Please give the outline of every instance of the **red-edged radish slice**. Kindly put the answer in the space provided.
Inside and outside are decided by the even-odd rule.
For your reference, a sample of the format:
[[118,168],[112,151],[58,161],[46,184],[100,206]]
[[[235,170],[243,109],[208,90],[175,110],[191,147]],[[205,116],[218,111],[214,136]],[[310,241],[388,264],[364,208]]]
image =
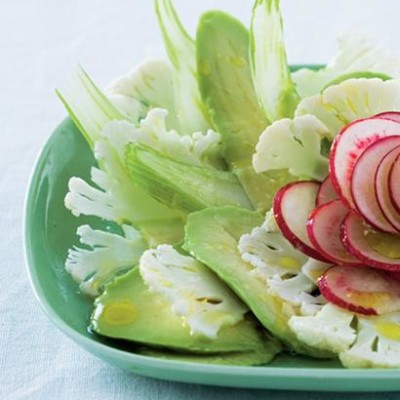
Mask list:
[[[356,209],[365,220],[374,227],[385,232],[393,233],[397,233],[397,230],[385,216],[379,204],[376,192],[375,178],[379,164],[387,153],[400,145],[400,136],[388,136],[376,141],[366,148],[359,158],[354,167],[351,179],[351,193]],[[388,182],[388,176],[386,176],[385,181]]]
[[306,226],[309,214],[315,206],[315,200],[320,184],[314,181],[300,181],[286,185],[280,189],[274,198],[273,205],[273,210],[276,221],[282,233],[292,245],[307,255],[320,261],[326,262],[328,261],[315,250],[307,234]]
[[400,213],[400,156],[398,156],[393,163],[389,174],[389,191],[390,197],[392,204],[397,212]]
[[354,166],[362,153],[369,145],[382,138],[388,136],[400,136],[400,123],[388,119],[380,118],[368,118],[355,121],[344,127],[336,137],[333,143],[329,159],[331,180],[335,189],[347,202],[351,208],[355,207],[351,192],[351,179],[353,172]]
[[390,195],[389,180],[390,176],[390,172],[394,163],[396,159],[400,154],[400,145],[391,151],[383,158],[378,166],[374,180],[375,180],[375,191],[379,206],[380,206],[381,210],[385,216],[396,229],[400,233],[400,215],[392,203]]
[[368,226],[358,215],[353,212],[349,212],[342,224],[341,231],[341,238],[344,245],[349,252],[365,264],[371,267],[392,271],[400,271],[400,235],[396,235],[374,231],[372,227]]
[[394,271],[385,271],[388,276],[392,279],[400,281],[400,272]]
[[340,238],[341,225],[349,210],[347,206],[340,200],[333,200],[314,209],[310,215],[307,224],[307,232],[311,242],[315,249],[325,257],[336,264],[341,264],[357,266],[364,264],[361,261],[351,255],[344,246]]
[[400,123],[400,112],[396,111],[387,111],[389,112],[384,112],[374,115],[373,118],[388,119],[395,121]]
[[357,268],[346,266],[335,266],[328,269],[322,276],[319,281],[319,288],[322,295],[330,302],[342,308],[358,313],[368,315],[379,315],[400,310],[400,282],[390,278],[386,272],[367,267]]
[[338,199],[339,197],[334,188],[330,179],[329,174],[323,181],[321,184],[317,194],[316,201],[316,206],[319,206],[326,203],[330,202],[330,201]]

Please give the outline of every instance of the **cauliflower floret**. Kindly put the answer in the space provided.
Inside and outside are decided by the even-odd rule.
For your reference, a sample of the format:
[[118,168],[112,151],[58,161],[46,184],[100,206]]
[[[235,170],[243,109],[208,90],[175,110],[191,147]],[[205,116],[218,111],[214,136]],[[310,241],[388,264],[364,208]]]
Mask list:
[[307,261],[307,257],[302,253],[294,248],[283,236],[279,230],[271,211],[266,214],[266,220],[261,227],[254,228],[250,234],[245,234],[240,238],[238,248],[244,261],[249,262],[254,268],[254,272],[265,280],[276,275],[281,276],[288,274],[295,275],[300,271],[303,264]]
[[352,368],[400,368],[400,313],[394,313],[371,318],[363,317],[358,317],[358,328],[357,339],[351,348],[340,353],[339,357],[345,367]]
[[100,132],[100,137],[95,144],[94,153],[102,169],[92,168],[91,179],[95,186],[89,184],[81,178],[72,177],[69,182],[69,191],[65,199],[65,205],[75,215],[93,215],[120,223],[127,223],[134,224],[139,221],[150,219],[162,219],[179,217],[179,213],[163,206],[132,181],[125,166],[125,146],[131,142],[148,145],[164,154],[184,163],[198,166],[221,165],[222,161],[219,154],[220,135],[210,130],[206,133],[195,132],[190,136],[182,136],[173,130],[167,131],[166,124],[167,111],[160,109],[152,109],[138,127],[126,121],[109,121]]
[[[293,278],[287,279],[283,279],[278,275],[273,276],[272,278],[268,279],[269,290],[280,298],[292,304],[297,306],[301,306],[303,301],[304,301],[309,299],[302,296],[311,292],[316,287],[313,283],[308,277],[301,273],[300,273]],[[313,296],[307,295],[311,298]]]
[[291,243],[284,238],[277,225],[272,211],[268,211],[263,226],[254,228],[250,234],[243,235],[239,240],[238,249],[243,260],[247,262],[254,267],[250,273],[263,281],[269,293],[278,298],[296,313],[303,315],[315,315],[325,302],[322,296],[312,294],[316,288],[317,274],[327,269],[330,265],[309,258],[293,247]]
[[121,158],[124,159],[126,145],[131,142],[146,145],[178,161],[188,164],[198,166],[207,166],[210,162],[219,165],[222,163],[220,153],[221,138],[219,134],[209,129],[206,133],[199,132],[195,132],[189,135],[182,135],[173,129],[169,130],[166,124],[168,113],[165,109],[156,108],[149,111],[145,118],[137,126],[126,121],[112,121],[106,124],[101,133],[102,137],[112,143]]
[[299,340],[311,346],[336,353],[342,352],[348,349],[356,339],[356,330],[351,326],[355,314],[341,309],[331,304],[326,304],[315,316],[294,316],[289,320],[288,324]]
[[85,246],[90,248],[81,248],[75,247],[69,250],[67,259],[65,265],[66,269],[78,283],[82,292],[91,296],[96,296],[100,293],[102,286],[118,272],[128,268],[132,268],[138,262],[141,255],[147,246],[138,232],[131,226],[123,225],[122,228],[124,236],[108,232],[97,230],[93,230],[89,225],[83,225],[78,228],[77,233],[80,238],[80,242]]
[[154,249],[145,251],[140,260],[139,269],[144,281],[152,291],[163,294],[170,302],[172,309],[177,315],[182,316],[184,320],[189,326],[193,334],[201,335],[215,339],[219,331],[224,326],[232,326],[242,320],[248,309],[217,277],[214,273],[194,258],[180,254],[169,245],[162,245]]
[[169,111],[168,122],[168,126],[173,127],[178,127],[177,123],[174,100],[173,71],[169,63],[160,59],[153,59],[142,62],[126,74],[113,80],[105,89],[105,93],[115,106],[131,121],[137,123],[153,108],[159,107]]
[[400,110],[400,81],[396,80],[391,80],[383,81],[379,79],[367,79],[349,79],[337,85],[330,87],[320,94],[306,98],[300,102],[296,110],[296,116],[311,114],[318,118],[328,128],[330,137],[333,139],[343,126],[357,119],[368,117],[388,110],[393,111]]
[[291,175],[299,177],[307,177],[313,179],[321,180],[328,174],[328,159],[321,154],[321,142],[324,138],[329,137],[329,131],[314,115],[305,115],[291,119],[286,118],[277,121],[267,127],[260,137],[256,147],[256,152],[253,157],[253,165],[256,171],[260,172],[283,169],[287,169]]
[[393,78],[400,78],[400,72],[399,61],[392,57],[386,49],[380,46],[373,40],[367,36],[356,33],[339,37],[339,48],[337,53],[333,59],[328,63],[326,67],[318,70],[314,70],[303,68],[291,74],[296,84],[297,90],[302,98],[315,95],[321,92],[324,87],[336,78],[342,75],[361,71],[372,71],[386,74]]

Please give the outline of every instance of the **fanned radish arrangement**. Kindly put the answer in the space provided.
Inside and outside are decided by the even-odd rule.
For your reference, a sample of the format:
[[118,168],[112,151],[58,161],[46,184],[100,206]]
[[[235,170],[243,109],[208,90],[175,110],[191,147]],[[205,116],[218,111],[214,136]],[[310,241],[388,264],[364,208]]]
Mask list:
[[329,158],[330,170],[329,174],[322,183],[314,181],[300,181],[283,186],[274,199],[274,212],[277,223],[283,234],[294,246],[305,254],[315,259],[334,264],[319,278],[319,287],[322,295],[329,301],[340,307],[362,314],[373,315],[400,310],[400,249],[398,245],[400,241],[400,112],[386,112],[367,118],[357,120],[345,126],[334,140]]

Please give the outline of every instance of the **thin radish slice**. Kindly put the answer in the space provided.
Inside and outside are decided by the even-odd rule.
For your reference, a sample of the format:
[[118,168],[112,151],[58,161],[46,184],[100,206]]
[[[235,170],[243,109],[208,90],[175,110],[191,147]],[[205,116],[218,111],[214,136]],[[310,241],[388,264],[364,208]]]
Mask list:
[[388,119],[380,118],[368,118],[355,121],[344,127],[334,140],[329,158],[331,179],[336,191],[344,198],[351,208],[355,207],[351,192],[351,179],[353,172],[354,166],[362,153],[369,145],[381,138],[388,136],[400,136],[400,123]]
[[390,278],[386,272],[367,267],[357,268],[346,266],[334,266],[327,270],[322,276],[319,281],[319,288],[322,295],[330,302],[342,308],[358,313],[368,315],[379,315],[400,310],[400,282]]
[[385,216],[396,229],[400,233],[400,214],[395,208],[392,202],[390,195],[389,180],[390,176],[390,172],[394,163],[396,159],[400,154],[400,145],[391,151],[383,158],[378,166],[374,180],[375,182],[375,191],[379,206],[380,206],[381,210]]
[[365,223],[355,212],[349,212],[344,221],[341,228],[341,238],[344,245],[351,254],[369,266],[380,269],[392,271],[400,271],[400,235],[395,235],[376,231]]
[[309,214],[315,206],[315,200],[320,184],[314,181],[301,181],[288,184],[280,189],[274,198],[273,207],[274,215],[277,223],[282,233],[294,246],[305,254],[320,261],[327,262],[327,260],[316,251],[311,242],[307,234],[306,225]]
[[400,123],[400,112],[396,111],[387,111],[389,112],[384,112],[374,115],[373,118],[385,119],[389,119]]
[[392,279],[400,281],[400,272],[394,271],[386,271],[386,274]]
[[310,215],[307,224],[307,232],[311,242],[315,249],[325,257],[336,264],[342,264],[355,266],[364,265],[361,261],[351,255],[344,246],[340,238],[340,233],[341,225],[349,210],[341,200],[334,200],[315,208]]
[[334,188],[330,179],[330,178],[329,174],[323,181],[321,184],[317,194],[316,202],[316,206],[319,206],[326,203],[330,202],[330,201],[338,199],[339,197]]
[[389,174],[389,191],[391,202],[395,210],[399,213],[400,213],[400,162],[400,156],[398,156],[393,163]]
[[[387,136],[376,141],[366,148],[359,158],[354,167],[351,179],[351,193],[356,209],[365,220],[374,227],[385,232],[394,233],[398,232],[396,229],[385,216],[379,204],[376,192],[375,177],[380,163],[387,153],[400,145],[400,136]],[[387,183],[388,176],[384,178]]]

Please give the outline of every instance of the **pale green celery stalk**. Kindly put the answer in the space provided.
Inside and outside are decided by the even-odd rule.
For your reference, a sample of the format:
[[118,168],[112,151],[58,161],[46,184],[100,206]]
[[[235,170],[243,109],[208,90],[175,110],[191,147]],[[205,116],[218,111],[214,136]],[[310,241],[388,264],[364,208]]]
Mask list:
[[95,84],[81,66],[78,66],[69,80],[60,88],[55,91],[64,105],[72,119],[92,148],[94,144],[100,137],[100,133],[106,123],[112,120],[124,120],[127,118],[121,114],[110,101]]
[[148,147],[131,143],[126,146],[126,165],[133,182],[146,190],[154,198],[172,208],[177,208],[186,212],[190,212],[213,206],[234,205],[245,208],[251,208],[251,204],[236,177],[230,172],[209,168],[189,165],[175,161]]
[[254,85],[261,105],[268,119],[274,121],[286,117],[292,117],[296,107],[300,99],[293,83],[287,61],[283,37],[283,31],[279,0],[256,0],[253,10],[250,37],[250,52],[251,68]]
[[155,6],[160,28],[162,33],[169,58],[174,68],[175,100],[176,104],[177,116],[180,126],[175,128],[180,132],[186,134],[198,131],[203,131],[209,128],[208,116],[204,109],[198,88],[197,81],[196,52],[195,44],[192,38],[188,35],[178,17],[171,0],[155,0]]
[[169,236],[173,242],[179,241],[182,233],[185,216],[179,212],[168,208],[154,199],[142,188],[130,181],[125,165],[124,157],[120,157],[116,147],[119,138],[111,134],[105,137],[103,127],[113,120],[126,120],[126,117],[121,114],[95,84],[81,67],[78,67],[72,76],[57,92],[72,119],[88,142],[95,154],[100,170],[94,177],[103,177],[99,180],[92,177],[93,184],[87,183],[79,178],[71,178],[70,183],[78,182],[74,189],[67,194],[66,201],[67,208],[73,210],[74,215],[92,215],[102,218],[113,220],[119,224],[124,223],[131,224],[140,229],[143,223],[149,231],[145,238],[149,242],[157,242],[160,238],[153,238],[150,227],[171,219],[174,223],[168,225],[171,229],[163,234],[168,243]]

